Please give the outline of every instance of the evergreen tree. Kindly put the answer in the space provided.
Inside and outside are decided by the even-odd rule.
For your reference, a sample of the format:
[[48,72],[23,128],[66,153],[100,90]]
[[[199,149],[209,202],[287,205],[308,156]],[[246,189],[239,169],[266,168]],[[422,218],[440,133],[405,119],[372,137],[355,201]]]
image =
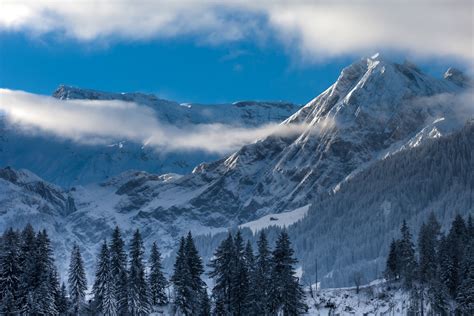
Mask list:
[[117,313],[113,275],[111,273],[110,252],[106,241],[104,241],[97,259],[95,280],[93,285],[94,305],[96,311],[103,315],[116,315]]
[[400,269],[400,273],[404,280],[405,284],[407,288],[411,288],[413,282],[416,276],[416,270],[417,266],[415,256],[415,252],[414,245],[412,241],[412,236],[407,225],[404,219],[401,229],[401,238],[398,245],[398,250]]
[[234,268],[232,279],[232,297],[231,299],[232,309],[235,315],[247,315],[249,311],[249,290],[250,284],[248,267],[245,258],[245,250],[243,241],[240,230],[238,230],[234,239],[234,256],[233,254],[234,262],[233,264]]
[[465,244],[467,240],[466,235],[466,228],[465,223],[461,216],[457,215],[452,224],[449,233],[441,246],[440,255],[440,276],[441,280],[446,286],[451,297],[456,299],[458,288],[462,280],[462,264]]
[[271,271],[272,267],[271,258],[271,254],[265,232],[263,231],[259,234],[259,239],[257,243],[257,254],[255,260],[255,264],[253,273],[251,277],[250,299],[250,315],[270,315],[270,302],[271,280]]
[[117,315],[128,315],[128,300],[127,269],[127,256],[125,251],[124,244],[119,227],[117,225],[113,232],[109,250],[110,254],[110,265],[111,273],[114,279],[113,284],[115,291],[115,296],[117,307]]
[[45,229],[42,231],[38,232],[36,239],[35,259],[34,276],[34,281],[35,286],[31,300],[32,308],[31,312],[34,314],[37,313],[41,314],[56,315],[57,313],[55,301],[55,293],[60,289],[55,289],[52,284],[59,284],[53,280],[55,268],[54,265],[53,251],[51,246],[51,242]]
[[207,290],[205,290],[202,295],[202,300],[200,305],[201,307],[198,316],[210,316],[211,314],[211,303],[209,297],[207,293]]
[[85,293],[87,289],[87,283],[84,269],[84,265],[82,257],[78,245],[74,242],[73,248],[71,254],[68,276],[69,289],[71,304],[71,312],[75,315],[79,315],[82,311],[84,307],[85,303]]
[[202,308],[203,296],[206,295],[205,290],[205,284],[201,277],[204,272],[204,268],[202,260],[198,252],[193,239],[191,232],[188,232],[186,239],[185,251],[190,274],[191,282],[191,289],[193,293],[192,298],[191,307],[192,305],[192,313],[195,314],[200,313]]
[[18,286],[21,275],[20,265],[18,253],[19,253],[19,241],[18,234],[10,228],[4,234],[2,238],[2,246],[0,250],[0,313],[5,314],[13,314],[18,312],[19,287]]
[[431,213],[427,224],[423,223],[420,230],[418,241],[419,263],[419,277],[421,282],[426,285],[432,280],[436,277],[437,265],[437,257],[438,245],[440,233],[440,225],[437,220],[433,213]]
[[391,244],[390,245],[390,250],[387,258],[385,274],[387,279],[390,280],[397,280],[399,277],[400,273],[399,262],[398,247],[397,248],[398,243],[396,240],[392,240]]
[[234,313],[232,302],[233,294],[234,262],[235,264],[234,255],[235,257],[234,240],[232,235],[229,231],[227,238],[223,240],[216,250],[209,266],[212,270],[209,272],[209,276],[214,279],[214,286],[212,290],[215,306],[214,314],[221,315],[233,315]]
[[271,310],[273,314],[296,315],[304,313],[307,308],[304,302],[304,293],[298,279],[295,275],[296,274],[294,266],[298,261],[293,257],[294,252],[291,245],[288,235],[285,230],[280,233],[274,250],[272,254],[272,269],[271,278],[272,282],[270,294]]
[[174,272],[171,278],[171,282],[173,283],[174,295],[174,306],[177,312],[187,316],[192,315],[192,307],[191,303],[193,299],[192,296],[193,294],[191,286],[192,281],[188,263],[186,255],[186,241],[183,236],[180,241],[180,245],[177,253],[176,260],[174,266]]
[[468,315],[474,315],[474,241],[470,241],[469,245],[466,247],[466,251],[463,260],[463,268],[464,272],[457,292],[456,301],[459,309],[463,314]]
[[249,276],[249,282],[251,282],[251,278],[254,272],[255,268],[255,257],[253,251],[252,245],[251,245],[250,241],[247,241],[245,252],[244,256],[245,264],[247,268]]
[[50,285],[54,302],[54,310],[55,310],[58,315],[61,303],[61,290],[59,281],[59,277],[56,269],[55,266],[51,272],[50,281]]
[[27,224],[21,233],[20,252],[19,257],[21,269],[21,273],[19,287],[19,300],[18,305],[21,312],[27,314],[32,312],[33,308],[31,303],[34,291],[39,285],[39,279],[35,276],[36,268],[36,259],[37,255],[36,250],[37,241],[35,232],[31,224]]
[[60,297],[59,301],[57,305],[58,313],[60,315],[66,315],[68,310],[69,310],[69,304],[67,296],[67,291],[65,283],[62,283],[60,290]]
[[149,268],[150,270],[148,278],[149,285],[150,291],[150,300],[152,305],[157,305],[161,306],[168,303],[168,299],[166,293],[167,280],[164,275],[162,270],[161,255],[155,242],[152,245],[149,263]]
[[130,263],[128,283],[129,288],[128,291],[128,301],[130,314],[133,316],[140,315],[147,315],[150,311],[148,296],[148,290],[146,281],[144,259],[143,241],[139,230],[137,229],[133,236],[130,246]]

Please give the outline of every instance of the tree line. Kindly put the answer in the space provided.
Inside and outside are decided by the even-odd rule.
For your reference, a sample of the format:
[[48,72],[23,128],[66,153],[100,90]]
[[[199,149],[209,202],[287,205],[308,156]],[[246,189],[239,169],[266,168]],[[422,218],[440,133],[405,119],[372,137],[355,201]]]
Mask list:
[[[190,232],[180,240],[172,275],[168,281],[163,270],[161,254],[156,243],[153,243],[146,260],[143,241],[139,230],[135,231],[127,247],[119,227],[115,228],[109,241],[104,240],[97,255],[94,280],[89,290],[84,263],[79,245],[73,244],[66,282],[61,283],[55,263],[51,242],[46,230],[36,232],[29,223],[22,231],[7,229],[0,238],[0,314],[15,315],[41,314],[46,315],[148,315],[159,307],[167,308],[170,313],[178,315],[297,315],[305,312],[308,308],[304,303],[304,294],[295,270],[296,261],[287,232],[281,232],[272,251],[265,233],[261,231],[257,244],[258,248],[255,254],[250,241],[244,242],[240,231],[228,235],[217,248],[205,274],[204,264]],[[205,279],[212,285],[209,291]]]
[[468,217],[467,222],[459,215],[455,217],[447,234],[441,232],[441,226],[432,212],[427,221],[420,226],[416,248],[409,228],[404,220],[400,230],[401,238],[391,241],[389,254],[387,258],[385,276],[390,283],[398,283],[406,289],[410,291],[412,299],[412,308],[414,313],[423,315],[427,304],[431,310],[438,315],[447,315],[451,313],[466,315],[474,315],[474,224],[471,216]]

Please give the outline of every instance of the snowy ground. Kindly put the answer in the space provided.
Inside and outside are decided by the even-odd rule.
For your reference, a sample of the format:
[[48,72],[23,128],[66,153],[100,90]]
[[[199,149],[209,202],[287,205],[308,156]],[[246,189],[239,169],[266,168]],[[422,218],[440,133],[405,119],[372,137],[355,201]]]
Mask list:
[[250,228],[254,234],[263,229],[272,226],[287,227],[295,223],[303,218],[307,214],[310,204],[304,206],[291,211],[287,211],[280,213],[274,214],[270,214],[262,217],[254,221],[243,224],[238,227],[242,228]]
[[409,294],[399,289],[390,289],[383,281],[377,280],[369,284],[360,287],[358,295],[355,287],[347,288],[325,289],[314,291],[314,286],[312,297],[308,288],[307,304],[310,308],[308,315],[397,315],[407,315],[410,304]]

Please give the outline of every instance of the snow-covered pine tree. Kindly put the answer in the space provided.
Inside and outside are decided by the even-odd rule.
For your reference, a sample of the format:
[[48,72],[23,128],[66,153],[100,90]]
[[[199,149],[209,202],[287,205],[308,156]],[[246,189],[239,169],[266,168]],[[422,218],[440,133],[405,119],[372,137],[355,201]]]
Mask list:
[[249,286],[250,288],[249,279],[249,273],[245,258],[245,252],[244,243],[240,229],[236,234],[234,241],[234,270],[232,278],[232,297],[231,299],[232,309],[235,315],[248,315],[249,311]]
[[132,238],[130,246],[130,257],[128,281],[128,297],[129,311],[131,316],[146,315],[150,312],[150,308],[148,296],[148,289],[146,281],[144,259],[144,248],[141,234],[137,228]]
[[270,315],[270,301],[271,279],[271,272],[272,268],[271,259],[271,254],[265,232],[261,230],[257,244],[257,254],[255,260],[255,266],[254,271],[251,277],[250,300],[250,308],[249,315],[259,316],[260,315]]
[[51,242],[45,229],[42,231],[38,232],[36,239],[34,278],[35,278],[34,282],[36,285],[32,297],[32,314],[38,314],[57,315],[54,293],[60,289],[53,289],[53,283],[51,279],[53,277],[55,268],[54,265],[53,251],[51,246]]
[[463,274],[462,279],[457,292],[456,300],[459,311],[466,315],[474,315],[474,240],[471,239],[466,249],[465,255],[463,261]]
[[198,314],[198,316],[210,316],[211,314],[211,302],[209,298],[209,296],[207,292],[207,289],[205,289],[202,295],[202,298],[200,306],[200,310]]
[[59,276],[56,267],[53,267],[53,268],[50,275],[50,285],[52,293],[54,300],[54,309],[56,310],[57,314],[59,314],[59,310],[61,303],[61,292]]
[[93,287],[94,303],[94,310],[102,315],[116,315],[117,313],[116,308],[115,291],[113,279],[110,266],[110,252],[106,241],[104,241],[97,259],[95,279]]
[[19,236],[14,230],[10,228],[3,234],[2,239],[0,253],[0,314],[4,314],[6,315],[18,313],[19,283],[21,276],[19,257]]
[[431,213],[427,223],[423,223],[420,230],[418,238],[419,267],[419,278],[421,283],[425,286],[436,277],[437,265],[437,253],[439,245],[438,245],[441,227],[434,214],[435,213]]
[[275,248],[272,254],[271,288],[270,292],[271,312],[274,314],[282,313],[284,315],[297,315],[305,312],[307,308],[306,304],[304,302],[304,293],[297,277],[295,276],[296,272],[294,266],[298,262],[293,256],[294,252],[291,246],[290,240],[286,230],[283,230],[278,237]]
[[386,263],[385,276],[388,280],[397,280],[399,277],[400,271],[399,267],[399,263],[398,246],[397,248],[398,242],[394,238],[390,244],[390,248]]
[[40,282],[35,276],[36,268],[36,234],[31,224],[27,224],[21,234],[20,250],[19,259],[20,257],[21,274],[19,286],[19,300],[18,305],[21,312],[27,314],[32,312],[31,299],[33,296],[34,289],[39,285],[35,282]]
[[121,235],[121,231],[117,225],[112,233],[112,237],[109,249],[110,257],[111,273],[114,279],[113,284],[115,291],[115,295],[117,307],[117,315],[128,315],[128,301],[127,270],[127,256],[125,250],[125,245]]
[[196,247],[191,232],[188,232],[186,239],[185,251],[190,274],[191,282],[191,287],[193,294],[192,296],[193,300],[191,304],[193,314],[196,314],[200,312],[202,308],[201,305],[203,301],[203,297],[205,289],[205,284],[201,277],[204,272],[204,268],[202,260]]
[[188,262],[186,254],[186,240],[183,236],[180,241],[180,245],[176,256],[176,260],[174,264],[174,272],[171,278],[171,282],[173,283],[174,295],[174,308],[177,313],[187,316],[192,315],[192,307],[191,305],[193,292],[192,292],[190,284],[191,284],[191,277],[189,269]]
[[60,289],[60,299],[57,306],[59,315],[67,315],[67,313],[69,309],[69,304],[66,286],[64,282],[63,282]]
[[410,289],[416,277],[417,262],[416,262],[414,245],[412,241],[412,236],[407,225],[406,221],[404,220],[400,229],[402,238],[399,241],[398,245],[398,249],[400,269],[400,273],[406,287]]
[[152,305],[157,306],[155,305],[162,306],[168,304],[168,298],[166,292],[167,281],[163,273],[163,269],[161,259],[161,255],[158,249],[156,242],[155,241],[152,245],[149,261],[149,271],[148,280],[150,291],[150,301]]
[[251,276],[252,276],[255,269],[255,257],[252,246],[249,240],[248,240],[246,244],[244,256],[245,263],[249,274],[249,282],[251,282]]
[[80,250],[78,245],[75,242],[71,253],[70,263],[68,273],[68,279],[70,299],[71,308],[70,312],[75,315],[79,315],[82,311],[85,306],[85,296],[87,288],[87,282],[85,273],[84,269],[84,265]]
[[215,304],[214,314],[219,315],[234,315],[235,311],[234,312],[232,303],[233,293],[233,282],[235,265],[235,258],[234,239],[231,233],[229,231],[227,238],[223,240],[214,253],[214,256],[211,260],[209,266],[211,269],[209,276],[214,279],[214,286],[212,290],[212,293]]
[[440,266],[440,274],[441,280],[446,286],[452,298],[456,298],[458,289],[462,280],[462,271],[461,266],[467,239],[466,228],[463,218],[459,215],[457,215],[452,223],[449,233],[441,246],[440,254],[439,256],[441,261]]

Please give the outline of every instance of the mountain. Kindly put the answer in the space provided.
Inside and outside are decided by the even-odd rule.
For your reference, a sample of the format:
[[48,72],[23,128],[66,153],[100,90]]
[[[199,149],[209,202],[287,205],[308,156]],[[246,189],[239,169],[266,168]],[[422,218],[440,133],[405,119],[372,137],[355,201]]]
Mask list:
[[[179,236],[190,229],[195,234],[218,233],[236,225],[255,220],[265,215],[291,211],[313,204],[326,194],[339,194],[345,184],[378,161],[399,153],[408,152],[436,139],[460,130],[465,123],[466,115],[460,115],[460,109],[465,109],[465,92],[470,83],[459,75],[449,75],[440,80],[423,73],[410,63],[396,64],[377,55],[359,60],[343,70],[337,81],[325,91],[283,122],[281,127],[297,126],[292,134],[278,133],[256,141],[220,160],[198,165],[189,175],[159,174],[131,170],[103,181],[82,186],[78,185],[61,193],[72,198],[76,209],[66,215],[54,215],[36,223],[53,228],[54,241],[65,246],[66,235],[83,246],[86,260],[91,265],[99,242],[108,236],[115,225],[122,226],[126,237],[136,228],[140,228],[147,245],[158,239],[165,254],[174,247]],[[0,228],[19,223],[25,220],[20,210],[32,208],[37,212],[42,213],[41,207],[31,206],[23,197],[24,187],[5,179],[0,186],[12,188],[14,198],[8,209],[0,204],[0,209],[3,213]],[[311,227],[304,233],[310,235]],[[14,214],[20,214],[17,222]],[[427,159],[418,155],[416,159]]]
[[[34,134],[21,132],[18,127],[7,123],[5,117],[0,117],[0,165],[13,167],[17,169],[27,168],[48,181],[65,187],[103,181],[130,169],[141,170],[153,173],[175,173],[182,174],[191,172],[196,165],[204,161],[210,161],[221,158],[220,154],[196,150],[188,151],[161,152],[149,146],[120,139],[113,140],[107,145],[87,145],[61,139],[48,134]],[[139,93],[109,93],[72,87],[62,85],[52,94],[56,99],[107,100],[118,100],[135,103],[151,108],[161,123],[168,125],[178,126],[182,128],[199,124],[223,124],[241,127],[255,127],[274,122],[281,122],[301,107],[293,103],[244,101],[227,104],[204,105],[200,104],[183,104],[158,98],[154,95]]]
[[452,220],[459,214],[466,218],[468,214],[474,214],[474,119],[465,125],[461,130],[449,135],[430,140],[424,144],[412,149],[399,152],[383,160],[376,162],[341,185],[336,192],[321,196],[314,200],[304,220],[291,227],[289,231],[298,257],[309,273],[305,277],[314,278],[315,258],[319,260],[318,267],[321,282],[325,287],[344,286],[351,286],[353,274],[361,271],[367,281],[382,277],[391,240],[399,237],[399,230],[404,219],[412,229],[412,234],[417,237],[418,233],[414,228],[419,228],[432,212],[436,215],[444,230],[448,230]]

